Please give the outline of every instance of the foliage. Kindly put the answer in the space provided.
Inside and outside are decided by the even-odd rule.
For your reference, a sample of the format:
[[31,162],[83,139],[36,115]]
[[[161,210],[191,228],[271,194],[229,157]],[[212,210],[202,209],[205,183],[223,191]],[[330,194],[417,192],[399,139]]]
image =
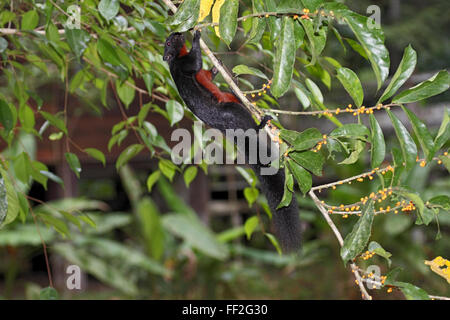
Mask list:
[[[413,111],[410,104],[427,100],[448,90],[450,83],[449,73],[444,70],[408,89],[402,89],[416,68],[417,54],[411,45],[407,46],[398,67],[388,83],[390,60],[383,31],[368,18],[351,10],[341,2],[296,0],[284,1],[266,0],[240,1],[185,0],[173,15],[169,14],[168,1],[103,0],[54,2],[48,1],[23,1],[19,7],[1,3],[0,26],[1,85],[0,90],[0,136],[6,146],[0,157],[0,245],[36,245],[36,237],[21,232],[44,224],[55,232],[43,228],[42,240],[53,243],[52,250],[127,296],[136,297],[146,293],[137,289],[142,280],[152,287],[180,273],[167,266],[169,260],[186,261],[194,254],[207,265],[230,260],[240,255],[279,266],[295,266],[316,258],[312,252],[303,253],[299,258],[280,257],[273,253],[235,245],[231,241],[245,236],[249,239],[262,232],[278,251],[276,239],[261,227],[266,221],[260,215],[250,217],[242,228],[227,230],[219,235],[202,224],[196,214],[175,194],[167,180],[172,182],[181,174],[187,187],[193,182],[199,168],[207,172],[207,164],[177,166],[172,162],[169,144],[148,115],[158,114],[164,117],[170,127],[178,126],[183,117],[194,119],[181,100],[162,55],[164,40],[174,30],[183,32],[196,28],[202,28],[202,38],[212,47],[233,49],[245,56],[260,54],[262,59],[249,59],[233,68],[243,91],[260,111],[273,116],[280,148],[280,168],[286,175],[283,199],[279,206],[287,206],[296,195],[294,181],[304,195],[331,188],[329,202],[318,206],[334,214],[359,216],[346,236],[341,251],[343,263],[376,254],[391,263],[400,248],[388,248],[392,255],[371,239],[382,239],[377,233],[378,215],[386,214],[383,231],[393,237],[402,237],[402,232],[412,227],[410,213],[416,213],[415,225],[448,224],[449,195],[441,190],[430,194],[413,183],[419,169],[441,164],[450,171],[448,148],[450,125],[447,109],[436,135]],[[48,179],[63,186],[64,182],[41,161],[36,160],[34,139],[48,139],[54,143],[64,142],[64,159],[78,179],[84,172],[76,150],[106,165],[106,157],[98,146],[78,147],[71,138],[69,118],[87,112],[98,114],[113,108],[119,108],[125,119],[112,127],[108,150],[122,145],[128,136],[134,135],[139,141],[125,147],[115,162],[132,205],[133,219],[124,213],[90,214],[94,210],[106,210],[103,203],[82,199],[66,199],[61,202],[33,204],[28,192],[34,183],[47,189]],[[335,203],[339,196],[333,193],[349,175],[329,186],[313,186],[313,176],[326,177],[328,167],[337,166],[354,173],[363,166],[370,151],[370,171],[349,181],[377,180],[368,184],[365,195],[345,205]],[[344,39],[370,66],[376,81],[377,93],[369,97],[356,70],[324,54],[327,43],[336,40],[345,47],[341,33],[350,34]],[[159,164],[146,180],[146,191],[153,193],[156,185],[170,209],[162,214],[126,164],[142,152],[147,154]],[[284,129],[278,116],[283,113],[293,116],[316,116],[329,121],[336,127],[325,133],[316,128],[300,131]],[[320,86],[331,88],[332,81],[341,85],[355,105],[329,107]],[[429,299],[425,291],[409,283],[379,278],[379,283],[400,289],[408,299]],[[60,83],[65,95],[64,104],[57,110],[51,108],[49,94],[40,88],[45,81]],[[251,207],[264,206],[256,188],[257,184],[244,169],[240,169],[250,183],[244,195]],[[113,229],[128,229],[134,223],[139,231],[129,243],[123,244],[107,237]],[[386,141],[387,135],[375,116],[376,112],[388,114],[397,141]],[[284,106],[289,94],[294,94],[305,110],[289,111]],[[81,13],[79,28],[72,26],[73,18],[68,14],[70,5],[77,5]],[[51,287],[41,290],[40,298],[47,299],[59,298]],[[337,118],[344,113],[355,116],[355,122],[344,124]],[[140,105],[139,114],[127,115],[132,104]],[[69,96],[82,102],[79,106],[69,105]],[[404,113],[409,121],[406,125],[395,108]],[[377,101],[374,106],[364,106],[365,101]],[[444,237],[438,228],[437,240]]]

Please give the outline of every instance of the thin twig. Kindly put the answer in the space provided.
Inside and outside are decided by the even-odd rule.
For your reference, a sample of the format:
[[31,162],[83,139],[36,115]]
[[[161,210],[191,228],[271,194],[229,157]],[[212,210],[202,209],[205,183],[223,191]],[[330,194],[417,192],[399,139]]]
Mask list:
[[[313,191],[314,190],[310,190],[309,194],[312,199],[328,224],[334,233],[341,247],[343,246],[344,242],[342,236],[334,223],[331,219],[327,211],[322,204]],[[363,299],[367,300],[371,300],[372,298],[368,293],[365,288],[361,277],[359,273],[358,268],[354,263],[351,263],[350,266],[355,277],[356,281],[359,287],[362,294]]]

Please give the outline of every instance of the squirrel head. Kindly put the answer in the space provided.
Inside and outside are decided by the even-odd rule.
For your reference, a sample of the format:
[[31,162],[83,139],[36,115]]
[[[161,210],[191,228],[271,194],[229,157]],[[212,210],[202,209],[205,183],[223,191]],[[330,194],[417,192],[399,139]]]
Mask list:
[[170,62],[179,55],[180,52],[185,43],[185,38],[183,34],[181,33],[176,32],[171,34],[170,34],[165,43],[165,46],[163,58],[164,61]]

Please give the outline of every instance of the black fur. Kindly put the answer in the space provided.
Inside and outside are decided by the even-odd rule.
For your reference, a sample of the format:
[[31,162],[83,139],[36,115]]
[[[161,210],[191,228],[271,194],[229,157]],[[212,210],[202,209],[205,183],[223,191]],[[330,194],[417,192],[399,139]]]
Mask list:
[[[190,110],[204,123],[225,133],[225,129],[253,129],[258,130],[264,127],[270,117],[266,117],[262,120],[260,126],[256,124],[249,111],[242,104],[231,102],[219,103],[215,96],[197,82],[195,75],[202,67],[202,61],[200,45],[200,34],[197,30],[194,36],[192,47],[189,53],[181,57],[178,56],[185,43],[184,35],[180,33],[172,33],[166,41],[164,53],[164,60],[168,62],[171,74],[181,96]],[[249,165],[257,175],[261,184],[261,188],[267,199],[273,215],[273,220],[276,234],[284,251],[289,252],[298,250],[301,244],[300,223],[298,205],[294,196],[290,206],[275,210],[282,199],[284,191],[284,170],[280,170],[274,175],[260,175],[261,163]],[[214,70],[213,76],[218,72]]]

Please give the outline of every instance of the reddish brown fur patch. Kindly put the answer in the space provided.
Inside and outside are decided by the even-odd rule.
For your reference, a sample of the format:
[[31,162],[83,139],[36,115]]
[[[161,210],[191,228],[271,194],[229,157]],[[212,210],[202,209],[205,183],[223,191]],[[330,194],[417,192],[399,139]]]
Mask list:
[[178,56],[178,57],[182,57],[188,54],[188,52],[185,44],[184,44],[180,51],[180,52]]
[[223,92],[212,82],[212,76],[211,72],[207,70],[202,69],[196,74],[196,78],[197,82],[210,92],[216,97],[219,102],[234,102],[239,103],[239,101],[235,95],[231,93]]

